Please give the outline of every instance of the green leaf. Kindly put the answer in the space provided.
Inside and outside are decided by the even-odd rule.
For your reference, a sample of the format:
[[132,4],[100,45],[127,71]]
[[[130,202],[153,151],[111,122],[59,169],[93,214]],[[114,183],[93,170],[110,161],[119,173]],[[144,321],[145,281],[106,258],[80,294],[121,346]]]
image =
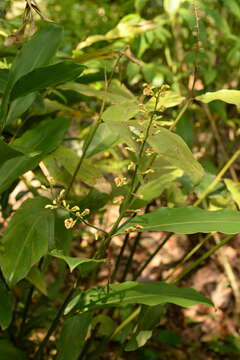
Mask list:
[[233,199],[237,204],[240,209],[240,183],[233,182],[232,180],[228,179],[224,179],[225,185],[226,183],[227,188],[231,194]]
[[53,87],[59,84],[76,79],[83,71],[85,68],[84,66],[76,64],[71,61],[65,61],[49,66],[35,69],[22,77],[17,81],[13,88],[11,92],[11,99],[15,99],[21,96],[24,96],[30,93],[50,87]]
[[58,349],[57,360],[75,360],[79,359],[85,340],[92,317],[92,314],[88,312],[88,313],[79,314],[72,317],[66,319],[63,326],[58,344]]
[[141,23],[141,19],[138,15],[134,14],[130,14],[121,20],[117,26],[108,32],[104,35],[93,35],[89,36],[86,40],[80,42],[77,46],[77,50],[80,50],[86,47],[90,46],[96,42],[101,41],[109,41],[114,40],[120,38],[128,38],[126,37],[132,38],[140,34],[154,29],[157,25],[153,22],[145,23]]
[[102,119],[107,125],[110,131],[113,135],[113,140],[117,134],[120,139],[124,139],[128,144],[134,147],[136,143],[132,139],[132,135],[128,125],[127,121],[133,117],[139,112],[139,108],[138,104],[134,101],[129,101],[119,104],[110,106],[103,114]]
[[27,155],[35,156],[41,154],[47,154],[55,149],[61,142],[70,124],[70,119],[68,118],[59,117],[52,119],[48,119],[41,122],[33,128],[27,131],[19,138],[14,141],[11,146],[15,149]]
[[172,165],[182,170],[185,174],[189,176],[192,182],[195,184],[199,183],[203,176],[204,172],[202,166],[198,162],[193,156],[190,150],[186,144],[181,137],[166,129],[162,127],[157,130],[156,134],[150,134],[147,141],[156,152],[167,161]]
[[77,267],[82,264],[85,263],[98,263],[105,262],[105,259],[98,260],[94,259],[92,259],[76,257],[65,256],[61,250],[53,249],[50,253],[51,256],[61,259],[65,261],[69,267],[71,272]]
[[237,1],[233,0],[223,0],[225,6],[227,6],[230,10],[234,16],[236,16],[239,20],[240,18],[240,7]]
[[27,360],[27,355],[23,352],[15,347],[9,340],[1,339],[0,342],[1,356],[1,360]]
[[49,24],[45,26],[38,32],[27,42],[25,43],[20,52],[15,58],[9,73],[8,81],[5,89],[5,93],[3,99],[1,107],[0,116],[0,122],[4,127],[6,120],[9,104],[11,90],[12,90],[16,82],[23,76],[35,69],[44,66],[48,64],[56,52],[63,37],[63,32],[62,28],[57,25],[53,24]]
[[[177,92],[169,90],[165,92],[164,96],[161,96],[158,101],[157,108],[159,111],[162,107],[166,108],[169,108],[174,107],[181,104],[185,99],[186,98],[182,96],[177,93]],[[153,96],[146,105],[146,107],[149,111],[153,111],[155,107],[155,104],[156,100]]]
[[196,100],[198,100],[205,103],[208,103],[215,100],[220,100],[230,104],[232,104],[236,105],[239,109],[240,105],[240,90],[233,90],[223,89],[213,92],[208,92],[202,95],[196,97]]
[[122,137],[120,136],[122,135],[117,132],[113,132],[112,130],[107,124],[101,123],[91,143],[87,152],[87,157],[89,158],[94,155],[102,151],[104,151],[112,147],[121,141]]
[[11,149],[24,153],[24,155],[21,154],[4,162],[0,168],[0,192],[2,192],[10,186],[16,178],[29,170],[34,169],[43,158],[57,147],[61,141],[70,123],[70,120],[66,118],[54,118],[56,119],[47,120],[42,122],[32,129],[24,133],[23,136],[14,141],[11,145]]
[[43,294],[46,296],[47,296],[47,286],[45,281],[43,275],[37,266],[33,266],[27,276],[26,279],[34,286]]
[[[51,154],[44,160],[44,164],[48,170],[51,176],[58,182],[63,185],[67,185],[69,182],[71,177],[74,172],[79,161],[79,157],[76,152],[69,148],[63,146],[59,146],[56,151]],[[90,160],[85,160],[83,163],[81,168],[77,175],[77,179],[82,181],[89,185],[94,185],[98,177],[99,179],[101,175],[100,172],[93,164]]]
[[8,80],[9,72],[9,70],[5,69],[0,69],[0,93],[3,94],[5,90]]
[[18,118],[27,111],[30,106],[32,105],[36,98],[37,93],[31,93],[23,97],[20,97],[12,101],[10,105],[6,120],[6,125],[8,125]]
[[33,169],[38,165],[42,158],[42,156],[38,156],[38,155],[33,157],[24,155],[21,155],[8,160],[5,162],[3,164],[0,168],[0,193],[1,193],[7,189],[14,181],[19,176],[23,174],[28,171]]
[[2,140],[0,138],[0,165],[6,161],[12,158],[22,155],[22,154],[14,149]]
[[145,345],[147,341],[151,338],[152,334],[152,329],[159,324],[160,318],[164,313],[165,307],[164,309],[164,305],[160,304],[161,305],[151,306],[153,307],[145,306],[143,305],[137,321],[137,327],[133,335],[125,347],[125,351],[133,351]]
[[131,220],[126,222],[118,231],[117,234],[124,233],[129,227],[133,227],[138,224],[143,227],[140,229],[136,229],[136,231],[167,231],[185,234],[189,234],[201,232],[206,233],[215,231],[227,234],[234,234],[240,232],[240,212],[227,210],[215,211],[210,211],[195,207],[183,207],[179,208],[161,208],[148,214],[137,216]]
[[171,303],[186,307],[198,304],[203,304],[208,306],[212,306],[211,301],[193,289],[189,288],[179,288],[174,285],[161,282],[140,283],[129,281],[118,284],[111,284],[108,290],[108,286],[99,286],[84,293],[85,297],[79,301],[77,308],[90,310],[109,307],[124,306],[131,304],[142,304],[150,306],[154,306],[166,303]]
[[174,16],[178,10],[180,6],[182,0],[164,0],[164,8],[167,13],[171,16]]
[[0,254],[0,261],[1,267],[4,277],[9,285],[12,286],[27,275],[32,266],[38,262],[43,255],[47,254],[48,250],[52,245],[54,234],[54,216],[52,212],[44,208],[50,201],[41,197],[36,197],[36,198],[26,200],[13,216],[2,239],[2,244],[3,250]]
[[115,104],[118,104],[130,101],[136,100],[135,96],[122,84],[116,80],[111,82],[111,84],[107,93],[103,90],[97,90],[93,87],[77,83],[71,82],[65,84],[58,87],[59,89],[66,90],[70,90],[75,91],[86,96],[99,98],[100,99],[105,99]]
[[13,305],[12,298],[10,293],[7,289],[3,281],[1,279],[0,281],[0,326],[4,331],[10,324],[12,319],[12,315]]

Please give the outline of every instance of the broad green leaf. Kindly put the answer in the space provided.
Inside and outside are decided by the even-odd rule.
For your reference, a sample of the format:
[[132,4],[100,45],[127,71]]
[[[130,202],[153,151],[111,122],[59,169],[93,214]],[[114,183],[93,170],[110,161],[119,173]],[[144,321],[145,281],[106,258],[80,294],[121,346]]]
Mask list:
[[150,201],[156,198],[161,195],[162,192],[174,181],[179,178],[183,175],[183,171],[182,170],[171,167],[166,168],[165,166],[165,168],[161,168],[157,177],[155,179],[155,175],[153,180],[149,179],[145,184],[141,185],[137,191],[137,195],[139,195],[141,199],[149,202]]
[[[186,98],[182,96],[178,94],[178,93],[171,90],[164,92],[164,96],[161,96],[158,101],[157,108],[157,109],[161,109],[162,107],[167,108],[175,107],[176,106],[181,104],[185,99]],[[152,97],[146,105],[146,107],[149,111],[153,111],[155,107],[155,102],[156,102],[155,98]]]
[[98,260],[94,259],[90,259],[81,257],[75,257],[65,256],[61,250],[53,249],[50,253],[51,256],[61,259],[65,261],[69,267],[71,272],[80,265],[84,263],[94,263],[105,262],[105,259]]
[[26,354],[22,351],[14,346],[15,345],[8,340],[6,339],[1,339],[0,342],[1,356],[1,360],[27,360],[28,358]]
[[120,38],[132,38],[140,34],[154,29],[157,25],[153,22],[141,22],[141,18],[134,14],[130,14],[130,15],[122,19],[120,23],[113,29],[108,32],[104,35],[93,35],[89,36],[86,40],[82,41],[78,44],[76,50],[80,50],[93,44],[99,41],[109,41],[114,40]]
[[139,111],[139,107],[138,104],[132,101],[128,101],[130,102],[121,103],[123,104],[112,105],[106,109],[102,116],[103,121],[108,122],[108,123],[117,121],[119,122],[123,122],[128,120],[135,116]]
[[174,285],[161,282],[140,283],[129,281],[118,284],[113,284],[108,287],[106,286],[100,286],[85,292],[85,298],[81,298],[76,308],[82,309],[84,308],[89,310],[93,309],[104,308],[111,306],[115,307],[118,306],[125,306],[129,304],[142,304],[150,306],[154,306],[166,303],[171,303],[185,307],[199,304],[203,304],[208,306],[212,306],[211,301],[193,289],[189,288],[179,288]]
[[112,82],[107,93],[103,90],[98,90],[91,86],[83,85],[84,84],[70,82],[63,85],[61,85],[57,88],[64,90],[70,90],[75,91],[86,96],[99,98],[100,99],[105,99],[106,97],[107,101],[109,101],[115,104],[120,104],[125,102],[132,101],[136,100],[135,96],[122,84],[117,81],[112,81]]
[[87,152],[87,157],[89,158],[94,155],[102,151],[104,151],[112,147],[117,144],[121,141],[121,136],[122,135],[117,132],[113,132],[107,124],[102,123],[99,127]]
[[179,8],[182,0],[164,0],[164,8],[165,10],[171,17],[175,15]]
[[240,18],[240,9],[239,2],[235,0],[223,0],[225,6],[227,6],[230,10],[234,16],[236,16],[239,20]]
[[15,58],[9,73],[8,81],[5,89],[5,93],[3,99],[1,107],[0,116],[0,123],[5,125],[8,109],[11,91],[16,82],[23,76],[35,69],[44,66],[48,64],[56,52],[63,37],[63,32],[62,28],[57,25],[53,24],[49,24],[45,26],[32,37],[32,39],[25,43],[20,52]]
[[37,266],[33,266],[30,271],[26,277],[27,280],[33,285],[43,294],[46,296],[47,296],[47,286],[42,273]]
[[6,120],[6,125],[8,125],[18,118],[28,110],[31,105],[32,105],[36,98],[37,93],[31,93],[23,97],[20,97],[12,101],[9,108]]
[[204,172],[202,166],[198,162],[193,156],[190,150],[186,144],[181,137],[172,132],[162,127],[157,130],[157,132],[153,131],[149,136],[147,141],[156,152],[162,157],[172,165],[182,170],[185,174],[189,176],[192,182],[195,184],[199,183],[203,176]]
[[1,241],[3,249],[0,255],[0,261],[1,267],[4,277],[9,285],[12,286],[27,275],[33,265],[37,263],[43,255],[47,254],[48,250],[52,245],[54,234],[54,216],[52,212],[44,208],[49,202],[49,200],[41,197],[36,197],[36,198],[26,200],[16,212],[12,218]]
[[69,318],[65,319],[58,344],[58,352],[56,360],[78,360],[82,350],[92,318],[92,314],[88,312],[88,313],[79,314]]
[[91,330],[96,329],[96,325],[97,327],[97,336],[100,337],[110,337],[116,328],[117,326],[116,322],[110,317],[104,314],[100,314],[96,316],[95,316],[91,324]]
[[1,279],[0,282],[0,327],[4,330],[10,325],[12,318],[13,305],[12,298],[10,293],[7,289],[3,281]]
[[149,0],[135,0],[134,3],[137,13],[138,11],[139,13],[143,11],[144,7],[147,5],[148,1]]
[[[50,174],[55,180],[57,182],[63,185],[67,185],[69,182],[71,177],[74,172],[79,161],[79,157],[76,152],[69,148],[63,146],[59,146],[56,151],[51,154],[44,160],[44,164],[47,168]],[[77,179],[82,181],[89,185],[95,185],[96,179],[101,177],[99,170],[94,166],[90,160],[85,160],[82,165],[81,169],[77,175]]]
[[52,119],[45,120],[41,122],[33,128],[25,132],[21,137],[17,139],[12,143],[12,147],[17,150],[25,154],[32,156],[42,154],[46,154],[52,151],[59,145],[63,138],[70,124],[70,118],[57,117]]
[[83,71],[85,67],[81,65],[76,64],[71,61],[65,61],[52,65],[35,69],[22,77],[16,82],[11,92],[11,98],[12,100],[26,95],[33,92],[44,89],[48,87],[53,87],[59,84],[76,79]]
[[198,100],[205,103],[208,103],[215,100],[220,100],[230,104],[232,104],[236,105],[239,109],[240,105],[240,90],[224,89],[213,92],[208,92],[202,95],[196,97],[196,100]]
[[103,114],[102,118],[109,128],[109,129],[113,134],[117,135],[126,142],[133,147],[135,147],[135,143],[132,139],[132,134],[127,123],[127,121],[133,117],[139,112],[139,108],[137,103],[132,101],[128,101],[130,102],[126,102],[119,104],[110,106]]
[[2,140],[0,138],[0,165],[6,161],[12,158],[22,155],[22,154],[14,149]]
[[137,321],[137,326],[135,331],[131,338],[125,347],[125,351],[133,351],[145,345],[147,341],[151,338],[153,328],[157,326],[158,325],[160,321],[160,317],[164,314],[165,309],[163,304],[159,304],[161,305],[151,306],[153,307],[145,306],[143,305]]
[[21,154],[4,162],[0,168],[0,192],[1,192],[7,189],[17,177],[23,174],[29,170],[34,169],[43,158],[57,147],[61,141],[70,123],[70,120],[66,118],[57,118],[48,120],[42,122],[32,129],[27,131],[19,138],[11,144],[11,148],[25,154]]
[[128,221],[119,229],[117,234],[124,233],[129,227],[133,227],[138,224],[143,227],[140,229],[136,229],[136,231],[167,231],[185,234],[189,234],[201,232],[204,233],[214,232],[214,231],[229,234],[240,233],[240,212],[227,210],[215,211],[210,211],[195,207],[182,207],[180,208],[161,208],[148,214],[136,216],[132,220]]
[[3,163],[1,167],[0,168],[0,193],[1,193],[7,189],[14,181],[16,179],[21,175],[28,171],[33,169],[38,165],[42,158],[43,157],[39,155],[33,156],[22,155],[10,159]]
[[9,70],[5,69],[0,69],[0,94],[3,94],[5,90],[7,83],[8,82]]
[[232,180],[228,179],[224,179],[225,185],[226,183],[227,188],[231,194],[234,201],[237,203],[238,207],[240,207],[240,183],[233,182]]

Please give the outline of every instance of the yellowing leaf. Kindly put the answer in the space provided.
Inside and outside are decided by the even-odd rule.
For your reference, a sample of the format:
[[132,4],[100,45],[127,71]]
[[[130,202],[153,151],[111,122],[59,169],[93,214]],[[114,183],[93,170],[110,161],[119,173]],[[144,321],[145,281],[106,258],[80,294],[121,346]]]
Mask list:
[[233,104],[240,108],[240,90],[224,89],[213,92],[208,92],[202,95],[196,97],[196,100],[198,100],[205,103],[208,103],[215,100],[220,100],[230,104]]

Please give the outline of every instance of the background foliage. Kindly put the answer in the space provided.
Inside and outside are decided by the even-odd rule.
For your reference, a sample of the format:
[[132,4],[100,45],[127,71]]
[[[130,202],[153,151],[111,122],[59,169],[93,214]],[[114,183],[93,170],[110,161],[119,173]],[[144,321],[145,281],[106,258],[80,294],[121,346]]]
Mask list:
[[[0,1],[0,82],[1,110],[0,167],[1,219],[0,342],[3,359],[98,359],[101,353],[102,359],[159,359],[159,352],[162,359],[203,359],[236,358],[240,350],[238,331],[239,307],[238,258],[240,189],[239,182],[239,113],[240,103],[239,78],[240,45],[238,33],[240,6],[236,0],[207,1],[173,0],[97,1],[50,0],[42,2]],[[219,268],[224,281],[220,291],[229,290],[229,296],[224,298],[225,306],[211,290],[211,280],[201,287],[190,278],[205,268],[206,263],[215,291],[221,282],[210,274]],[[181,252],[165,265],[158,256],[166,250]],[[209,322],[213,317],[224,320],[217,330],[206,335]],[[192,317],[178,307],[187,307],[201,303]],[[157,271],[151,273],[153,260],[157,262]],[[215,315],[212,300],[222,315]]]

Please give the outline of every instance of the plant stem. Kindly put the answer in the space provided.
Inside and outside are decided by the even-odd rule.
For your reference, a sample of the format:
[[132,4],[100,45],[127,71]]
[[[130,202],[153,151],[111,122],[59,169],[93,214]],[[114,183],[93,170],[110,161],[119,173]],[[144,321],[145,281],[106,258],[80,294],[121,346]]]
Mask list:
[[125,236],[120,252],[117,258],[114,270],[111,277],[111,282],[114,282],[116,277],[117,271],[121,261],[123,254],[128,242],[129,238],[129,234],[128,232]]
[[104,95],[99,114],[98,113],[98,118],[92,129],[88,135],[85,143],[84,143],[82,155],[76,167],[69,184],[66,190],[66,198],[67,198],[70,192],[74,182],[86,156],[88,150],[97,131],[99,127],[102,122],[102,115],[104,111],[106,102],[107,100],[107,95],[109,91],[109,88],[113,78],[114,73],[117,67],[122,56],[122,53],[119,53],[118,57],[116,61],[110,76],[106,84],[105,89]]
[[59,324],[60,319],[70,300],[78,284],[78,280],[73,286],[72,288],[66,297],[58,312],[51,325],[46,335],[40,345],[34,357],[35,360],[42,360],[43,356],[43,351],[48,342],[50,337],[55,330]]
[[130,189],[121,207],[120,213],[109,234],[103,241],[98,250],[95,256],[97,258],[98,258],[102,257],[105,251],[109,245],[113,236],[116,232],[121,221],[124,217],[127,209],[134,195],[135,184],[139,167],[140,161],[141,161],[144,150],[149,134],[154,118],[158,103],[160,95],[160,92],[158,92],[155,103],[154,110],[149,121],[145,135],[142,143],[140,148],[139,155],[138,163],[136,164],[134,172],[132,178]]
[[174,279],[170,282],[173,283],[175,283],[182,279],[184,277],[190,272],[203,262],[205,260],[212,255],[219,249],[234,237],[234,235],[230,235],[226,237],[213,247],[204,254],[193,263],[191,264]]
[[20,341],[24,336],[25,328],[27,317],[29,310],[29,308],[31,304],[32,297],[34,290],[34,286],[30,286],[26,301],[24,308],[22,319],[22,320],[19,333],[18,340]]
[[[203,108],[209,121],[212,128],[213,134],[220,148],[225,161],[228,161],[228,154],[226,150],[220,134],[216,123],[215,118],[212,114],[207,104],[203,104]],[[235,169],[231,166],[229,169],[233,181],[238,182],[238,178]]]
[[207,240],[213,236],[213,233],[211,233],[206,236],[191,250],[186,255],[172,270],[170,274],[169,274],[165,280],[171,279],[175,272],[191,258],[204,244]]
[[125,280],[127,275],[132,265],[132,263],[133,257],[136,251],[138,245],[140,241],[142,233],[140,232],[138,232],[134,240],[133,246],[132,248],[129,256],[123,273],[120,282],[126,281]]
[[217,175],[215,178],[208,186],[199,198],[199,199],[195,201],[194,206],[198,206],[206,197],[214,188],[221,180],[222,177],[225,173],[231,166],[240,155],[240,149],[233,154],[233,155],[227,162]]
[[173,234],[174,233],[170,233],[168,234],[167,234],[164,240],[159,245],[156,249],[149,257],[136,274],[135,274],[133,279],[136,280],[141,274],[148,265],[157,254],[162,248],[170,238]]
[[185,105],[184,105],[179,113],[173,123],[169,129],[171,131],[173,131],[175,128],[177,124],[180,120],[188,108],[192,101],[192,99],[190,98],[188,98],[185,103]]
[[138,316],[141,310],[141,306],[139,306],[136,310],[127,317],[115,330],[110,337],[109,340],[111,340],[125,327],[134,319]]

